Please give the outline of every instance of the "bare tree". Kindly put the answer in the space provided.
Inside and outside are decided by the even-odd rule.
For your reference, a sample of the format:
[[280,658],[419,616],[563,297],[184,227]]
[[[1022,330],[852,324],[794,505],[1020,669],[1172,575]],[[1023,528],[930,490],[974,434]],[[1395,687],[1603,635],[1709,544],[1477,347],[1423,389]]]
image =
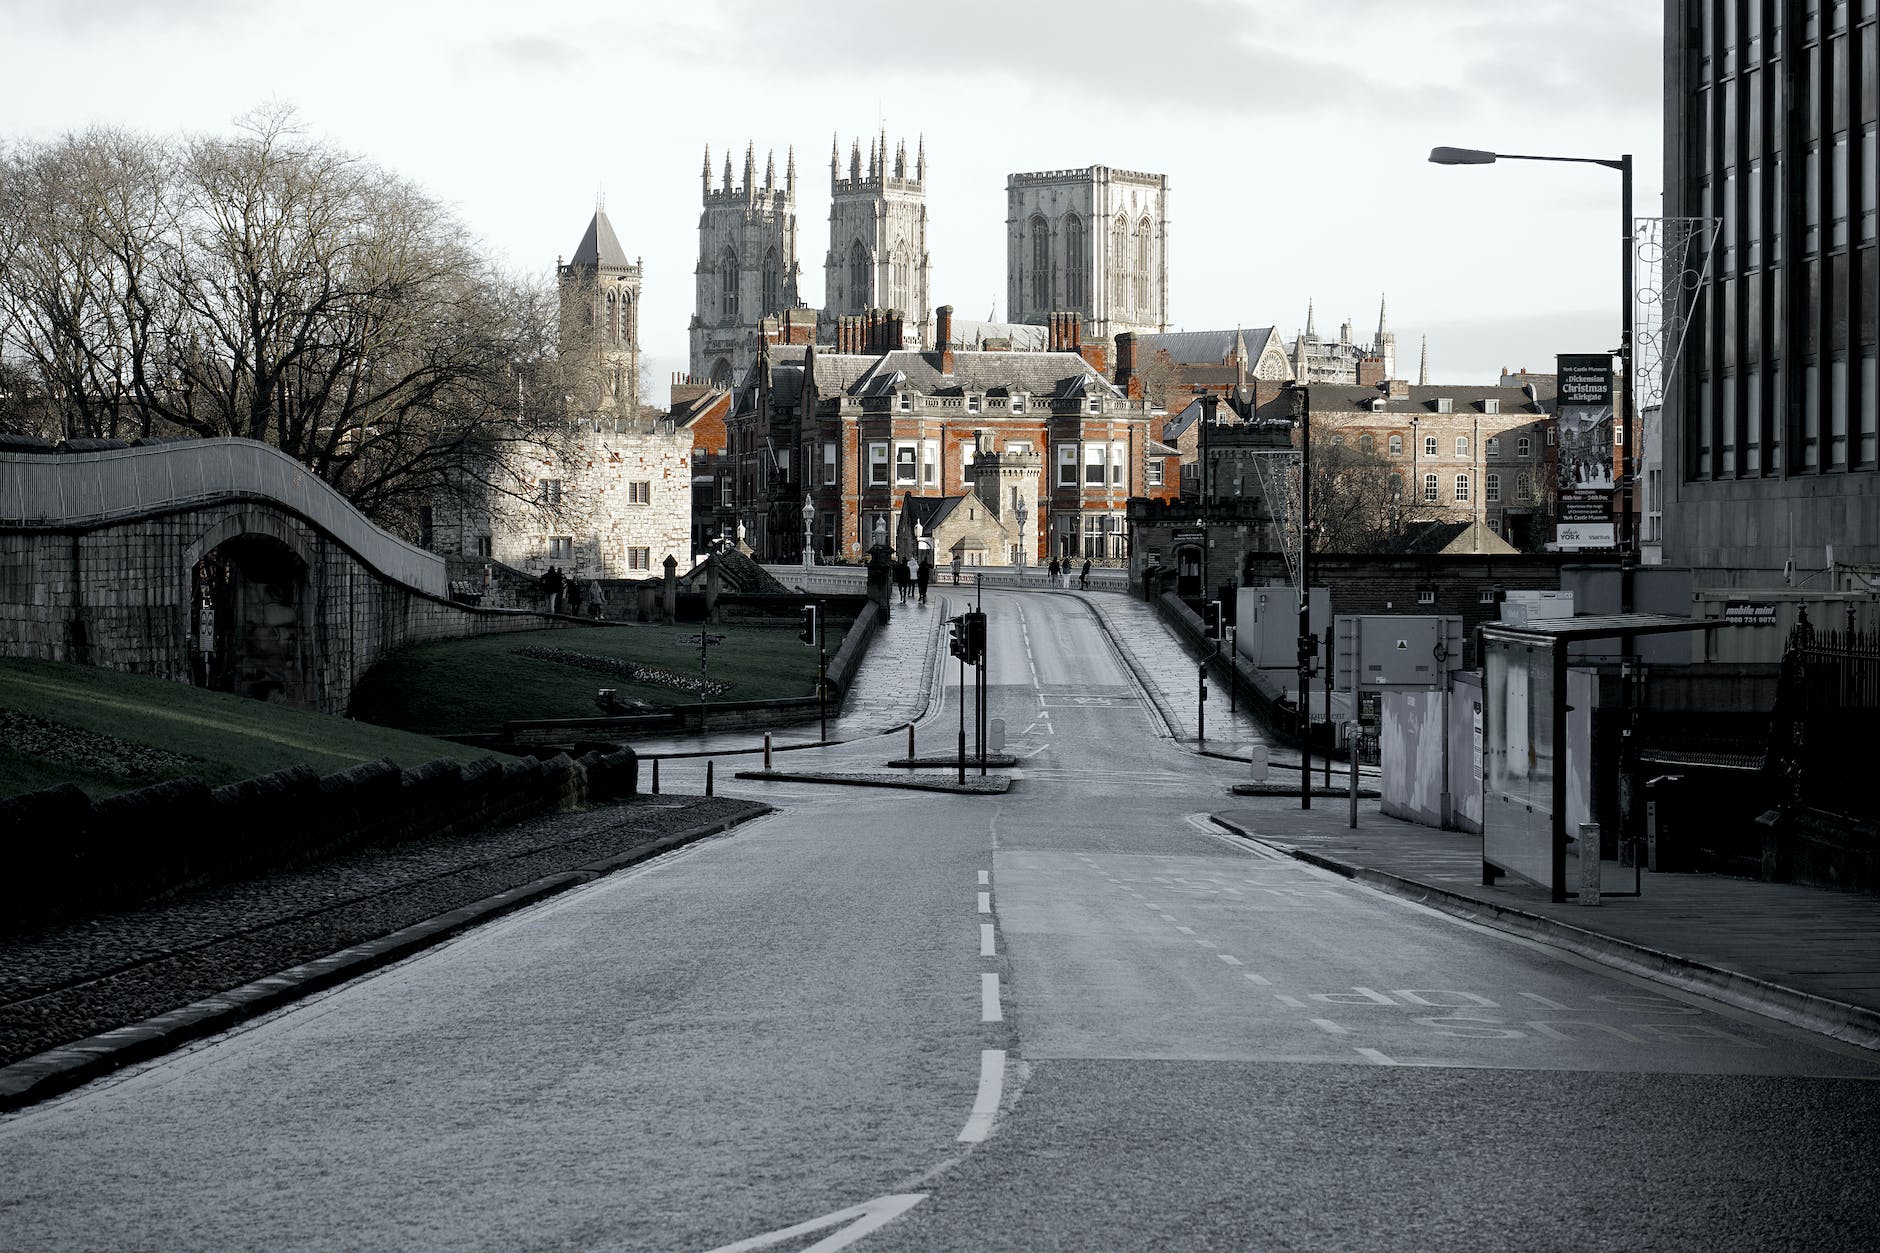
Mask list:
[[93,132],[8,157],[0,203],[0,352],[30,372],[62,414],[64,434],[240,436],[272,443],[322,477],[376,520],[411,532],[418,506],[441,490],[490,491],[473,470],[525,441],[555,440],[565,429],[554,294],[541,283],[496,272],[453,216],[415,187],[372,163],[304,136],[289,109],[269,108],[246,117],[233,137],[198,138],[169,148],[114,132]]

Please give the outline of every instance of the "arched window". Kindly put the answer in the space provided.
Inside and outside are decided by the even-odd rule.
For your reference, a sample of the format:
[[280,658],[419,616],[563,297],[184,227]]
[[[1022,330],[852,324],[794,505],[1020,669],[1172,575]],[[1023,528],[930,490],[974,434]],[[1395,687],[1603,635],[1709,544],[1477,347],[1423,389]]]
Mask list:
[[860,240],[855,240],[850,249],[848,266],[849,304],[856,310],[865,309],[871,302],[869,274],[870,265],[868,252]]
[[1064,218],[1062,230],[1065,241],[1065,301],[1067,308],[1082,310],[1088,301],[1088,288],[1085,270],[1088,264],[1083,224],[1079,216],[1073,213]]
[[766,252],[763,267],[763,313],[775,313],[781,310],[781,270],[776,249],[773,247]]
[[1470,499],[1470,477],[1464,474],[1455,476],[1454,485],[1455,502],[1460,503],[1467,503]]
[[1359,452],[1366,457],[1374,455],[1374,437],[1369,433],[1359,435]]
[[728,359],[720,357],[716,360],[712,367],[710,377],[714,384],[723,387],[729,387],[733,381],[731,364]]
[[1112,224],[1108,283],[1110,300],[1113,305],[1119,306],[1124,303],[1127,293],[1126,279],[1127,275],[1127,241],[1129,233],[1129,225],[1125,216],[1119,214]]
[[736,254],[728,247],[720,257],[720,285],[721,319],[727,322],[735,320],[739,314],[738,293],[739,269]]
[[1424,476],[1424,500],[1428,503],[1436,503],[1438,499],[1439,483],[1438,474],[1430,473]]
[[891,257],[891,295],[888,303],[890,307],[904,311],[912,309],[911,276],[911,262],[904,246],[897,245]]
[[1153,226],[1149,218],[1145,217],[1138,223],[1137,238],[1137,266],[1135,278],[1135,303],[1139,313],[1146,313],[1150,306],[1150,281],[1153,250]]
[[1050,250],[1049,227],[1043,216],[1033,216],[1030,221],[1031,253],[1031,301],[1034,310],[1048,310],[1050,306]]
[[1402,455],[1403,451],[1403,436],[1400,434],[1391,434],[1389,437],[1389,452],[1391,456],[1398,457]]
[[616,345],[620,342],[620,325],[617,293],[610,290],[606,295],[605,331],[609,343]]
[[637,311],[632,292],[626,291],[621,294],[623,342],[629,346],[637,345]]

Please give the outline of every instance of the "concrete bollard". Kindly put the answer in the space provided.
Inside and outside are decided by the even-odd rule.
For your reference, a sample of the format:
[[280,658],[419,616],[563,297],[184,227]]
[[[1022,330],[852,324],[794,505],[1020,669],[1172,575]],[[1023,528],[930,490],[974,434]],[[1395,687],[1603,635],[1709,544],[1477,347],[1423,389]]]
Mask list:
[[763,753],[764,769],[769,771],[772,767],[772,734],[766,731],[763,738]]
[[714,795],[714,762],[708,758],[706,770],[704,794],[709,797]]
[[651,790],[652,794],[656,795],[660,794],[660,759],[656,757],[652,759]]
[[987,751],[992,754],[1003,754],[1006,746],[1006,724],[1003,718],[992,718],[989,723],[987,741]]
[[915,743],[916,735],[915,724],[910,721],[906,726],[907,740],[906,758],[911,762],[915,757]]
[[1250,749],[1251,777],[1254,782],[1264,782],[1267,777],[1269,766],[1270,748],[1264,743],[1256,743]]

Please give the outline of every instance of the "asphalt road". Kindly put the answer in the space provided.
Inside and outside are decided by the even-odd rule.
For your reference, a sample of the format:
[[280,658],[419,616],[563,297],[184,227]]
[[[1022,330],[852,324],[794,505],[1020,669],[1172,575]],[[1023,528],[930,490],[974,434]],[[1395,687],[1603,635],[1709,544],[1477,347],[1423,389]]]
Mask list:
[[[991,593],[990,714],[1004,720],[1022,782],[1001,798],[718,781],[782,807],[777,815],[538,907],[222,1038],[0,1122],[0,1248],[102,1248],[1143,1249],[1873,1248],[1880,1240],[1875,1134],[1880,1127],[1880,1059],[1409,905],[1209,829],[1236,769],[1169,743],[1085,609],[1071,598]],[[793,755],[792,766],[877,767],[904,745],[878,740]],[[953,744],[958,692],[920,731],[923,753]],[[695,791],[702,765],[668,762],[667,787]]]

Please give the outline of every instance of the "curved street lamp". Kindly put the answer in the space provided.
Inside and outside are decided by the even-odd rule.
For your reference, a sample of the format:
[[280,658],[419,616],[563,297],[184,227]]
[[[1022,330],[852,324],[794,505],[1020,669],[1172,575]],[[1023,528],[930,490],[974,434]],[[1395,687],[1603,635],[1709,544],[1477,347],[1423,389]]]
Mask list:
[[[1632,154],[1625,154],[1618,158],[1591,158],[1499,153],[1485,150],[1441,146],[1431,149],[1429,162],[1441,165],[1477,165],[1512,160],[1592,164],[1621,172],[1622,252],[1621,340],[1618,351],[1623,381],[1619,398],[1619,421],[1622,432],[1618,544],[1623,570],[1634,564],[1632,519],[1633,485],[1632,441],[1634,437],[1632,393],[1633,386],[1632,349],[1634,332],[1633,285]],[[1622,577],[1622,611],[1631,612],[1631,579]]]

